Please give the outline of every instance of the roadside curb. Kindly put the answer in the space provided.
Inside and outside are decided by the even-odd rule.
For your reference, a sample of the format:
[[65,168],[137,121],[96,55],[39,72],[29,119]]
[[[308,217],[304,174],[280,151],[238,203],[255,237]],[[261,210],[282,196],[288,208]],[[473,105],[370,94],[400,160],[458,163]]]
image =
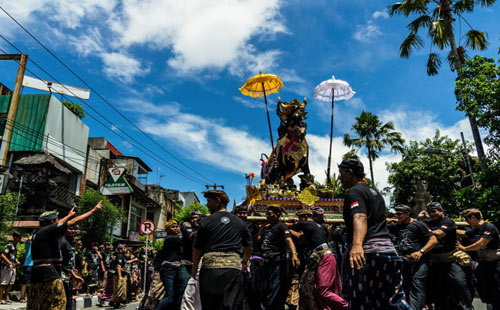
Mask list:
[[[99,296],[82,296],[84,297],[79,297],[73,300],[72,310],[78,310],[92,307],[97,305],[99,300]],[[14,302],[12,304],[6,305],[0,305],[0,310],[25,310],[26,308],[26,303],[22,303]]]

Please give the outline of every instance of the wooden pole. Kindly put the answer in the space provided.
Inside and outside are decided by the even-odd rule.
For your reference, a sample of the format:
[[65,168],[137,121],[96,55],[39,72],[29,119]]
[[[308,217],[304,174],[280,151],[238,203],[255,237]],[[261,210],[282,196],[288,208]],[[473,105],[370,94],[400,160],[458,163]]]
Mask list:
[[330,176],[331,162],[332,146],[333,132],[334,112],[334,88],[332,88],[332,94],[331,119],[330,138],[329,152],[327,170],[327,180],[329,184],[330,182]]
[[269,129],[270,134],[270,138],[271,142],[272,150],[274,150],[274,145],[272,131],[271,126],[270,117],[268,109],[267,97],[266,95],[264,83],[262,83],[262,86],[265,100],[265,104],[267,117]]
[[2,158],[1,164],[5,165],[6,163],[9,147],[10,142],[14,125],[16,113],[19,101],[25,69],[27,62],[28,56],[24,53],[20,55],[10,55],[13,57],[9,59],[19,59],[19,66],[14,89],[9,107],[3,138],[3,142],[1,146],[0,151]]

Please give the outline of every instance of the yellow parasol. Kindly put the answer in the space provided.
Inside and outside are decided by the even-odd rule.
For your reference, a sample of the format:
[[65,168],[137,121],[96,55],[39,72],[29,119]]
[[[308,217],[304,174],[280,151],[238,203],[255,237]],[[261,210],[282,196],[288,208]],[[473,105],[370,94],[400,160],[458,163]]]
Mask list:
[[264,96],[268,123],[269,127],[272,150],[274,150],[274,145],[271,126],[270,118],[268,109],[267,98],[266,94],[276,93],[284,86],[281,80],[278,76],[271,74],[263,74],[261,72],[255,76],[248,79],[243,86],[239,89],[243,95],[254,97],[260,97]]

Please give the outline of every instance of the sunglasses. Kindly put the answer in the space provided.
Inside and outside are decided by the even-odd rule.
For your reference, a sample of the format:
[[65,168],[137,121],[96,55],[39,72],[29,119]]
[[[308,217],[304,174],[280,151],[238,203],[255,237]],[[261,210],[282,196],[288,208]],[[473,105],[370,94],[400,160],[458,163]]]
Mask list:
[[427,212],[430,214],[435,213],[439,211],[440,210],[434,209],[432,209]]
[[403,212],[396,212],[395,214],[396,216],[400,216],[404,214]]

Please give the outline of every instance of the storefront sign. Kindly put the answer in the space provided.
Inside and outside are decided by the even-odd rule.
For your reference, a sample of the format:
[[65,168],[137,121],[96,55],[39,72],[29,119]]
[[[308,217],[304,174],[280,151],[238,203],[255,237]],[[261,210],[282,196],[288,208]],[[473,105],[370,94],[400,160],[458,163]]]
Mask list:
[[100,192],[104,195],[126,195],[134,192],[124,177],[125,168],[114,167],[107,170],[110,175],[103,187],[102,185]]

